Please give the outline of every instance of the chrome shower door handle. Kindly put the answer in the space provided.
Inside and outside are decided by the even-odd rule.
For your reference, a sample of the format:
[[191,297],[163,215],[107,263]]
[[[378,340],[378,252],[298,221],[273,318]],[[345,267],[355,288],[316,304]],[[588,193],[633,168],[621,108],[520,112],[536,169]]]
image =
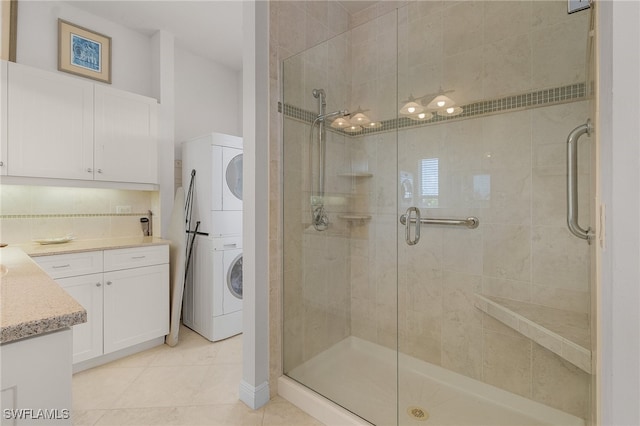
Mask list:
[[[420,238],[420,234],[421,218],[420,210],[416,207],[409,207],[404,215],[405,219],[404,223],[405,225],[405,240],[408,245],[415,245],[419,242]],[[415,225],[415,232],[414,237],[415,238],[411,239],[411,234],[410,229],[412,221]],[[415,218],[411,217],[413,212],[415,212]],[[402,222],[402,217],[400,218],[401,222]]]
[[567,224],[570,231],[573,235],[586,240],[590,244],[591,239],[593,239],[593,233],[590,228],[584,229],[578,224],[578,164],[577,166],[578,149],[577,144],[580,137],[585,134],[590,135],[593,129],[590,119],[586,123],[577,127],[571,131],[567,139]]

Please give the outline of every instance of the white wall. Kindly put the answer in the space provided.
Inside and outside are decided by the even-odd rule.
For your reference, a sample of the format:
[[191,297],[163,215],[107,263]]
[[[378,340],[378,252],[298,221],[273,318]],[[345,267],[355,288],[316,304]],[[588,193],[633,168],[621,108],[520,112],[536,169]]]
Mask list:
[[17,48],[17,62],[48,70],[57,70],[58,47],[58,18],[60,18],[112,38],[112,87],[152,97],[152,90],[150,76],[152,68],[151,57],[151,41],[149,37],[120,25],[84,11],[64,2],[54,1],[19,1]]
[[255,410],[267,403],[270,397],[269,384],[269,231],[269,217],[264,213],[269,211],[269,155],[268,151],[269,119],[269,28],[269,10],[266,2],[247,2],[243,2],[243,31],[244,41],[243,64],[243,85],[245,89],[243,101],[244,121],[243,125],[244,141],[244,161],[243,180],[244,184],[243,245],[243,275],[244,279],[243,308],[243,369],[239,392],[240,400]]
[[622,1],[596,3],[600,9],[599,29],[600,39],[600,103],[601,107],[599,129],[601,139],[602,201],[606,206],[606,246],[602,255],[601,302],[602,309],[601,322],[602,333],[601,392],[602,398],[601,425],[640,425],[640,308],[640,226],[638,220],[640,214],[640,106],[640,3]]
[[175,114],[176,158],[181,158],[180,143],[184,141],[215,131],[242,137],[242,124],[240,118],[240,112],[242,104],[242,73],[209,60],[181,47],[176,46],[175,59],[175,102]]

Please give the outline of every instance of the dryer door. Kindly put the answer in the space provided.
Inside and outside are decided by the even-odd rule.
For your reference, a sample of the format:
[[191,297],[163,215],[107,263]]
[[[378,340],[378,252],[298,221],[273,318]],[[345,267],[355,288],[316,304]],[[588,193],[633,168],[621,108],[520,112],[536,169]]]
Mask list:
[[243,279],[242,265],[243,261],[243,255],[241,250],[224,250],[225,278],[224,304],[223,309],[224,313],[227,314],[242,309]]
[[223,167],[224,173],[223,178],[224,182],[223,187],[223,210],[242,210],[242,189],[243,183],[242,179],[243,167],[243,151],[235,148],[223,147]]

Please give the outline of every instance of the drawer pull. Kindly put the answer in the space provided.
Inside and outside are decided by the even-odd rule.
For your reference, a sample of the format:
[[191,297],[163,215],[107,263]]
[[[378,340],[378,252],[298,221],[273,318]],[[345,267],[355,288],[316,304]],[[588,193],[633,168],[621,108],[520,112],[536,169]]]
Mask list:
[[112,282],[111,281],[107,281],[106,284],[108,285],[112,285]]
[[102,284],[99,282],[97,284],[96,282],[96,287],[101,287]]
[[63,265],[53,265],[52,268],[57,269],[63,268],[67,268],[71,266],[70,264],[67,264]]
[[141,256],[133,256],[132,259],[143,259],[147,256],[143,255]]
[[231,244],[224,244],[224,247],[227,248],[234,248],[238,245],[235,243]]

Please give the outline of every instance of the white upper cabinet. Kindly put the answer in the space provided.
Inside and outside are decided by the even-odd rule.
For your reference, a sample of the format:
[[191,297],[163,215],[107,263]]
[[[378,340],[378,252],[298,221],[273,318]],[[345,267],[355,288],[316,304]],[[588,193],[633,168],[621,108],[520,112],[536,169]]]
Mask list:
[[95,180],[124,182],[157,183],[157,103],[154,99],[107,87],[95,85]]
[[91,180],[153,184],[157,184],[157,100],[111,88],[82,79],[9,62],[7,84],[7,125],[2,127],[2,132],[6,132],[7,149],[6,158],[6,174],[13,176]]
[[7,170],[9,175],[16,176],[77,179],[93,179],[93,83],[14,63],[8,63],[8,102],[7,145]]

